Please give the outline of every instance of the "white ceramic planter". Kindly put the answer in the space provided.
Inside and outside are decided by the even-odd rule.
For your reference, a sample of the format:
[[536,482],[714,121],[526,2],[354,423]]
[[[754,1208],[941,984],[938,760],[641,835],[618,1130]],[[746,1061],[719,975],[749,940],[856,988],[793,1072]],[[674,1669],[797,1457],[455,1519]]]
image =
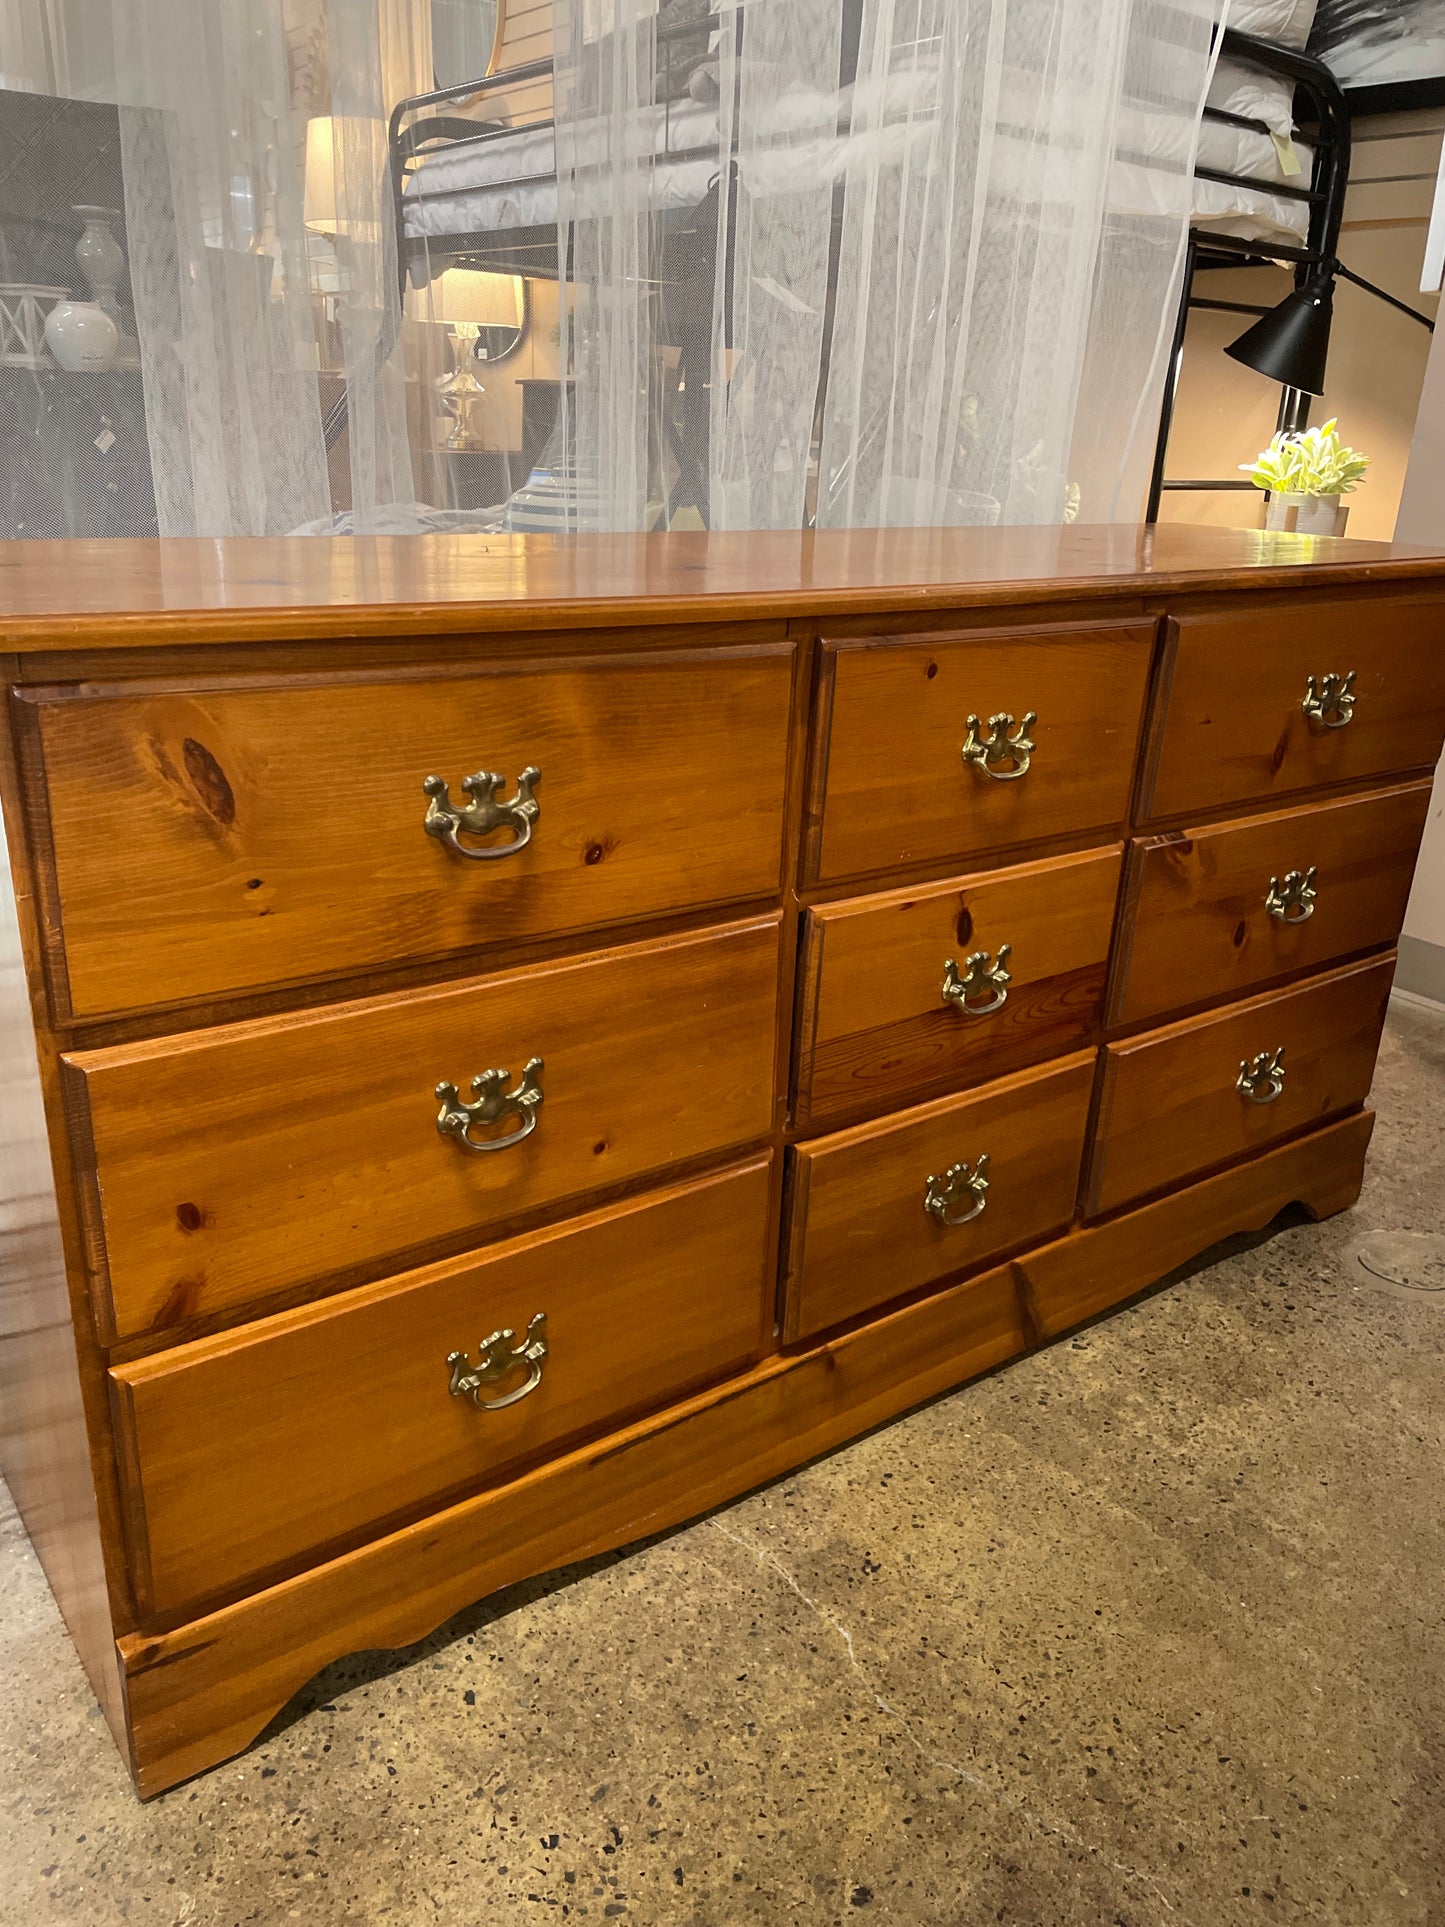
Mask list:
[[1293,532],[1318,536],[1338,536],[1344,534],[1349,510],[1341,505],[1339,494],[1315,496],[1282,492],[1270,494],[1266,504],[1264,525],[1267,531]]

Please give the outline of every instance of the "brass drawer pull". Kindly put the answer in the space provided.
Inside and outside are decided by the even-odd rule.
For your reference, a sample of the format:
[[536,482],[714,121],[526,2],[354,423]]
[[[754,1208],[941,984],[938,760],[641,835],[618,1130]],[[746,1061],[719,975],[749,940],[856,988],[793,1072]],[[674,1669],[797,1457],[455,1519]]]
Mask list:
[[1264,1104],[1273,1102],[1282,1093],[1285,1078],[1284,1047],[1280,1045],[1273,1053],[1261,1052],[1251,1060],[1241,1060],[1236,1090],[1251,1103]]
[[[445,1080],[436,1086],[435,1094],[442,1105],[436,1121],[439,1134],[452,1137],[468,1151],[479,1153],[497,1152],[519,1143],[537,1127],[537,1111],[545,1097],[539,1080],[544,1067],[543,1059],[536,1057],[527,1060],[517,1086],[511,1091],[503,1090],[511,1074],[507,1069],[490,1068],[473,1079],[471,1086],[476,1102],[460,1103],[457,1086]],[[513,1111],[523,1119],[520,1128],[502,1137],[474,1139],[469,1135],[472,1124],[491,1123]]]
[[[515,1334],[512,1328],[499,1329],[480,1342],[478,1366],[472,1367],[465,1351],[452,1351],[445,1359],[451,1374],[448,1389],[451,1396],[469,1398],[479,1411],[498,1411],[515,1404],[535,1390],[542,1380],[544,1363],[549,1354],[546,1333],[546,1313],[538,1313],[530,1320],[522,1346],[511,1349]],[[480,1397],[482,1388],[499,1382],[525,1365],[529,1374],[524,1384],[493,1400]]]
[[1282,879],[1271,877],[1264,905],[1272,917],[1286,924],[1301,924],[1313,916],[1318,893],[1315,885],[1316,867],[1312,865],[1307,871],[1291,870]]
[[1306,694],[1300,706],[1311,723],[1327,729],[1341,729],[1352,721],[1356,698],[1352,690],[1357,673],[1351,669],[1343,677],[1336,673],[1328,673],[1317,679],[1312,675],[1308,677]]
[[[987,1202],[989,1154],[981,1154],[972,1170],[966,1162],[955,1164],[940,1178],[934,1175],[928,1177],[924,1197],[924,1209],[942,1224],[952,1227],[965,1224],[983,1214]],[[956,1215],[950,1215],[949,1206],[952,1200],[965,1196],[971,1200],[969,1208]]]
[[[542,778],[539,768],[529,765],[519,775],[516,795],[500,801],[497,794],[506,780],[502,774],[483,770],[465,778],[461,786],[471,800],[459,806],[452,802],[446,781],[434,775],[424,779],[423,790],[430,799],[424,820],[424,831],[464,858],[475,860],[495,860],[514,854],[527,846],[540,809],[533,791]],[[461,842],[460,833],[481,836],[503,825],[510,825],[516,833],[512,841],[499,845],[472,845]]]
[[967,735],[960,752],[964,763],[976,767],[993,780],[1016,780],[1027,773],[1036,746],[1029,734],[1037,720],[1037,712],[1027,712],[1015,730],[1014,718],[1011,713],[1002,712],[989,718],[987,737],[981,734],[982,726],[979,716],[971,714],[967,717]]
[[[953,958],[945,961],[942,997],[966,1016],[977,1017],[992,1014],[1006,1003],[1011,977],[1007,965],[1012,945],[1002,944],[994,963],[985,950],[972,953],[966,958],[962,976]],[[985,993],[989,1001],[970,1004],[969,997]]]

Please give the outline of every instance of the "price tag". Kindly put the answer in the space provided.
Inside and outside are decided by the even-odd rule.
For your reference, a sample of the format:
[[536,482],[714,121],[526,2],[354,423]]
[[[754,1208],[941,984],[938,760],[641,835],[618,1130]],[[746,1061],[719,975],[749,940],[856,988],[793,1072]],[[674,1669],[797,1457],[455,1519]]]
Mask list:
[[1271,135],[1282,174],[1288,177],[1299,176],[1302,170],[1299,156],[1290,135],[1272,131]]
[[94,439],[93,444],[103,456],[116,444],[117,437],[110,428],[106,426]]

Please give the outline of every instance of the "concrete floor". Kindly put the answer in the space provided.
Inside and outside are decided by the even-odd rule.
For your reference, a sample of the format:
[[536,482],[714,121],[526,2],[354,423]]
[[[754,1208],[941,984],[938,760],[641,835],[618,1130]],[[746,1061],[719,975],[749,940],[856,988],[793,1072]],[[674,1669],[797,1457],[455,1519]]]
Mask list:
[[[1444,1922],[1445,1525],[1445,1294],[1391,1289],[1356,1260],[1365,1233],[1439,1233],[1445,1200],[1445,1018],[1397,1002],[1376,1083],[1380,1120],[1365,1197],[1350,1215],[1248,1241],[1109,1320],[909,1418],[705,1522],[620,1557],[517,1588],[403,1655],[354,1659],[326,1673],[248,1755],[143,1808],[135,1801],[13,1514],[0,1547],[0,1921],[7,1923],[453,1923],[621,1920],[698,1927],[770,1922],[1222,1927],[1264,1921],[1377,1927]],[[1365,1255],[1445,1285],[1419,1236]]]

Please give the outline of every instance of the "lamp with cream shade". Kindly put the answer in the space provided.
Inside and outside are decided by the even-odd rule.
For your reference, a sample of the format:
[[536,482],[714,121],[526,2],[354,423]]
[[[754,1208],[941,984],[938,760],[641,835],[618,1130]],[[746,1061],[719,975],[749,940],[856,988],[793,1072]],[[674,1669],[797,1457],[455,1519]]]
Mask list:
[[429,319],[447,326],[454,359],[453,368],[435,383],[444,409],[452,424],[442,446],[454,451],[475,451],[487,447],[478,419],[486,390],[475,372],[475,362],[500,360],[520,343],[525,322],[525,285],[521,278],[458,267],[446,269],[428,289]]

